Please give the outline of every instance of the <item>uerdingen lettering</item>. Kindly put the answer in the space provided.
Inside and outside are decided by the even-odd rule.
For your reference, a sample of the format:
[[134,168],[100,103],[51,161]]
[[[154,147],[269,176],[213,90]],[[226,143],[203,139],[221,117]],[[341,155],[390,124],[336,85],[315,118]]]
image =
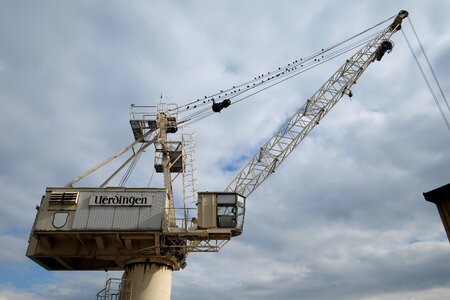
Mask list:
[[125,206],[144,205],[149,205],[147,197],[121,196],[115,195],[117,196],[91,196],[90,206],[91,205],[121,205]]

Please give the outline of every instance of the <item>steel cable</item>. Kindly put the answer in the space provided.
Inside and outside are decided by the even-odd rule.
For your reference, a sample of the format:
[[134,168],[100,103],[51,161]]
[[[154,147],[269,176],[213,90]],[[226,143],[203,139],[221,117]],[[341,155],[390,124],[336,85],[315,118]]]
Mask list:
[[209,104],[212,101],[222,99],[229,99],[257,87],[263,81],[268,77],[272,78],[282,76],[279,74],[283,74],[287,71],[288,72],[297,67],[308,62],[321,55],[323,55],[332,50],[362,35],[387,22],[396,16],[392,16],[359,33],[352,36],[334,45],[317,52],[303,59],[301,58],[285,66],[258,76],[251,80],[233,87],[226,90],[222,90],[219,92],[209,96],[204,96],[204,99],[199,99],[190,102],[179,107],[179,109],[184,110],[181,113]]
[[450,113],[450,107],[445,95],[443,92],[443,91],[440,84],[434,71],[424,49],[415,29],[410,18],[408,18],[409,23],[412,29],[416,39],[427,62],[429,68],[438,87],[442,97],[444,100],[449,111]]
[[430,92],[431,93],[436,105],[437,106],[444,121],[446,125],[448,130],[450,131],[450,124],[446,116],[445,115],[443,110],[440,104],[426,75],[409,41],[406,35],[403,30],[401,30],[404,37],[411,52],[418,67],[427,86]]
[[[323,57],[323,59],[310,62],[308,65],[304,65],[302,69],[298,69],[298,71],[294,71],[287,74],[283,77],[275,81],[272,81],[273,83],[258,90],[250,94],[244,96],[232,102],[231,105],[236,104],[253,96],[259,93],[283,82],[291,78],[299,75],[305,72],[322,64],[340,56],[362,45],[375,36],[379,34],[379,31],[373,34],[350,45],[347,45],[345,48],[337,50],[329,54],[329,56]],[[215,113],[209,107],[196,114],[195,113],[184,118],[179,121],[180,124],[187,123],[183,125],[191,125]],[[238,96],[238,95],[231,97],[231,99]]]

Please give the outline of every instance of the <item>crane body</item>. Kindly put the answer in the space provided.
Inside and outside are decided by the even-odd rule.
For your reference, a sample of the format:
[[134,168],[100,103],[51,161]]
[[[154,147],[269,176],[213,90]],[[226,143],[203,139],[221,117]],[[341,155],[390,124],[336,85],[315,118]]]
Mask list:
[[[130,124],[135,140],[131,144],[71,181],[64,188],[48,188],[41,201],[30,236],[27,256],[48,270],[124,270],[120,291],[113,297],[108,286],[97,295],[97,299],[130,299],[134,300],[149,299],[169,300],[172,271],[185,268],[187,255],[192,252],[216,252],[232,238],[243,233],[246,198],[269,177],[344,95],[352,96],[351,89],[372,62],[381,60],[384,55],[392,50],[391,36],[401,28],[402,21],[409,13],[401,10],[390,25],[371,39],[342,65],[275,133],[250,160],[222,192],[196,192],[192,154],[186,149],[192,149],[183,132],[180,140],[174,141],[169,139],[170,134],[179,134],[178,106],[164,103],[154,106],[132,106]],[[128,165],[133,163],[152,144],[155,148],[155,171],[163,176],[164,188],[127,188],[123,186],[107,187],[110,180]],[[97,188],[76,188],[73,184],[131,150],[131,156],[109,177]],[[173,182],[180,174],[183,180],[185,190],[189,188],[195,203],[194,207],[189,207],[186,200],[188,192],[184,191],[183,207],[177,207],[173,191]],[[229,96],[220,101],[216,97],[211,108],[213,112],[220,112],[232,104]],[[241,85],[250,90],[252,84]]]

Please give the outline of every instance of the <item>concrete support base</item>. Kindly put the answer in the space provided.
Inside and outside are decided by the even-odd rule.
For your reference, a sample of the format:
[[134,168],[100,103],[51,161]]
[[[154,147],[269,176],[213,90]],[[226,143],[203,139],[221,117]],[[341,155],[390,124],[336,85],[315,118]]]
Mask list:
[[154,263],[136,263],[125,266],[125,271],[122,278],[132,282],[132,287],[131,300],[170,300],[171,295],[172,277],[172,269],[166,265]]

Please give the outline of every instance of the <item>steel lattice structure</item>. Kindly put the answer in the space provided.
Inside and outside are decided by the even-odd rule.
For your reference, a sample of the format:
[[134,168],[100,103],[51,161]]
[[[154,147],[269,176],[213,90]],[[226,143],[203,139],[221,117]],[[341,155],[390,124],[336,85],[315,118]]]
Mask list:
[[247,197],[271,174],[302,141],[308,134],[345,94],[351,96],[351,88],[371,63],[382,58],[379,55],[391,50],[383,48],[383,42],[388,41],[393,34],[400,29],[400,25],[403,18],[407,16],[407,12],[399,14],[392,24],[367,43],[341,66],[309,100],[284,124],[281,127],[267,143],[263,145],[260,149],[250,160],[247,164],[237,175],[231,183],[225,190],[229,192],[233,191]]

